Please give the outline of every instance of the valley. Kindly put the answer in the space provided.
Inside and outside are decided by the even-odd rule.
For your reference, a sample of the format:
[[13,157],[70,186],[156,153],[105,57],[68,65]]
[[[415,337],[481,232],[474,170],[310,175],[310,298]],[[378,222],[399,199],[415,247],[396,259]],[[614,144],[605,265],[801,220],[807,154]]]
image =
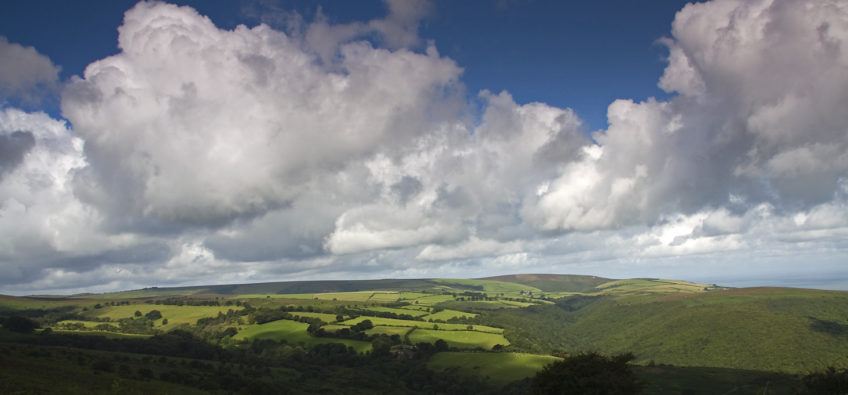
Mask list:
[[[58,296],[0,297],[0,316],[4,317],[0,338],[2,373],[9,390],[43,391],[38,384],[19,379],[23,367],[76,377],[64,383],[66,391],[79,380],[97,382],[107,376],[143,393],[149,386],[201,388],[204,380],[212,380],[208,389],[233,391],[232,383],[265,383],[268,389],[294,385],[308,393],[320,386],[352,385],[347,375],[357,371],[376,377],[370,385],[403,386],[402,392],[426,392],[417,380],[448,388],[479,383],[476,392],[522,393],[536,373],[547,364],[579,353],[633,354],[632,366],[645,384],[647,393],[711,393],[736,390],[746,393],[768,388],[769,393],[792,393],[801,387],[804,374],[848,367],[848,292],[782,288],[733,288],[663,279],[616,280],[590,276],[538,275],[503,276],[481,279],[441,279],[287,282],[172,288],[150,288],[113,293]],[[11,317],[21,318],[39,327],[29,334],[12,329]],[[206,374],[225,370],[231,384],[217,382]],[[305,378],[316,371],[335,375],[329,382]],[[149,367],[155,358],[164,358],[171,370]],[[63,362],[67,358],[90,362],[73,365]],[[399,369],[403,374],[384,376],[387,369]]]

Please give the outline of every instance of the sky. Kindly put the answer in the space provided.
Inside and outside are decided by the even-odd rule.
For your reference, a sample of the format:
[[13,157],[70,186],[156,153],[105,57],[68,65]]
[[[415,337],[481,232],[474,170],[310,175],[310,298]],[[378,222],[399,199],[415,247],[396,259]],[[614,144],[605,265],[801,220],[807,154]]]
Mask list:
[[5,5],[0,20],[0,293],[13,295],[99,292],[150,287],[320,279],[480,277],[514,273],[588,274],[615,278],[658,277],[734,286],[768,285],[848,290],[848,2],[820,0],[714,0],[689,4],[679,1],[335,1],[317,2],[272,0],[145,2],[91,0],[86,2],[18,2]]

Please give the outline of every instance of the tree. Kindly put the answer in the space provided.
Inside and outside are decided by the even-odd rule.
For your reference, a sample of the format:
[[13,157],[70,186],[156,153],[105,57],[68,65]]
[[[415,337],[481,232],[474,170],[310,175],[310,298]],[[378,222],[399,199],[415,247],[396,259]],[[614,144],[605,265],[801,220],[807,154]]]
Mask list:
[[165,317],[162,321],[162,325],[167,325],[168,323],[168,319],[166,318]]
[[802,388],[799,394],[844,394],[848,393],[848,369],[837,370],[833,367],[828,367],[825,371],[810,373],[802,378]]
[[142,315],[142,313],[141,312],[137,310],[136,312],[135,310],[134,316],[137,317],[141,317]]
[[152,310],[146,314],[145,313],[145,317],[151,320],[156,320],[162,318],[162,315],[160,311],[158,310]]
[[641,392],[643,385],[627,363],[635,357],[630,353],[615,355],[610,357],[591,352],[568,357],[562,360],[548,365],[534,377],[531,383],[529,394],[636,394]]
[[39,327],[38,323],[28,318],[14,315],[7,318],[2,321],[2,326],[7,329],[14,332],[23,333],[32,333]]

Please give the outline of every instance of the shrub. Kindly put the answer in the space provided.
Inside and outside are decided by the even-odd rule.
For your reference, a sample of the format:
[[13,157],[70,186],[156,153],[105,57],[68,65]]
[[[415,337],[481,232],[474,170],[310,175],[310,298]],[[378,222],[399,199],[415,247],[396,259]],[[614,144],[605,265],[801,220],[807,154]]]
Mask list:
[[643,385],[627,363],[635,357],[629,353],[608,357],[593,352],[575,355],[548,365],[533,378],[529,392],[531,394],[636,394],[641,392]]

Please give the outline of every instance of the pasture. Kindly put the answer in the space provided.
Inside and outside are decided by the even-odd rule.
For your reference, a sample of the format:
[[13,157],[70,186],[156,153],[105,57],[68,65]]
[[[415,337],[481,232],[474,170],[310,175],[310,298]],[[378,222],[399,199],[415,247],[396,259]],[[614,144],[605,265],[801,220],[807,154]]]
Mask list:
[[456,310],[445,309],[436,313],[430,314],[422,317],[425,321],[434,320],[439,320],[446,321],[453,318],[472,318],[477,316],[479,314],[465,312]]
[[[143,315],[153,310],[157,310],[161,312],[163,318],[155,321],[155,327],[168,330],[184,324],[194,325],[198,319],[208,317],[215,317],[220,313],[226,314],[228,310],[238,311],[242,307],[234,306],[189,306],[142,304],[132,304],[130,305],[107,306],[94,310],[94,315],[99,318],[108,318],[114,321],[123,318],[130,318],[134,317],[134,312],[139,311]],[[168,319],[168,324],[162,325],[162,319]]]
[[236,340],[266,339],[278,341],[284,340],[290,344],[302,344],[306,346],[317,344],[340,343],[353,348],[359,353],[371,350],[371,343],[364,341],[318,337],[311,337],[307,331],[308,324],[290,320],[278,320],[272,322],[250,325],[242,327],[237,334],[232,337]]
[[427,364],[429,368],[437,372],[453,369],[462,375],[475,375],[486,379],[496,385],[502,386],[511,382],[534,376],[538,370],[541,370],[544,366],[560,359],[552,356],[521,353],[490,353],[468,352],[441,352],[434,355]]
[[413,327],[427,329],[436,329],[444,331],[474,331],[487,333],[502,334],[504,329],[489,326],[479,325],[440,323],[433,323],[420,321],[385,318],[365,316],[361,316],[356,318],[344,321],[343,325],[353,326],[365,320],[370,320],[374,326],[380,326]]
[[451,347],[470,349],[481,348],[485,350],[489,350],[498,344],[506,346],[511,343],[501,334],[489,333],[466,330],[449,331],[443,330],[423,329],[417,328],[408,335],[410,342],[414,344],[422,342],[433,343],[439,340],[444,340]]

